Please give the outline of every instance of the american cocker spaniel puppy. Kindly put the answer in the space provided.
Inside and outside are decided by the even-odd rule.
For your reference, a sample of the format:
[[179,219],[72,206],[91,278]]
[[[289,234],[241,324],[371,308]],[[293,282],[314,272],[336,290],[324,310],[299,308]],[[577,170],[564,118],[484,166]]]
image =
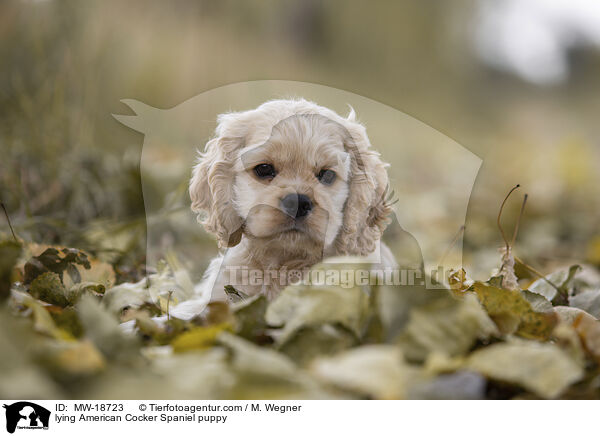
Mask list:
[[[199,214],[199,219],[207,231],[215,235],[223,253],[212,261],[205,276],[204,285],[212,288],[212,300],[226,300],[224,286],[230,284],[247,295],[264,294],[271,299],[289,282],[283,273],[305,269],[329,257],[342,255],[373,256],[380,266],[395,266],[391,252],[380,240],[392,210],[386,199],[388,180],[386,166],[371,145],[364,126],[357,122],[354,110],[345,118],[329,109],[303,99],[269,101],[252,110],[219,115],[215,137],[208,142],[194,169],[189,188],[192,210]],[[253,270],[265,273],[253,277]]]

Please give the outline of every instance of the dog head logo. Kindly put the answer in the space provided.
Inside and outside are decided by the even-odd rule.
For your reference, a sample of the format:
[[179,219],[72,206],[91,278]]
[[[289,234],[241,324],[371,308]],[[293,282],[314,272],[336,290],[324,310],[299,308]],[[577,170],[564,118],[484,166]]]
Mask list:
[[14,433],[16,429],[48,429],[50,416],[51,412],[45,408],[32,402],[21,401],[8,405],[4,405],[6,417],[6,428],[9,433]]

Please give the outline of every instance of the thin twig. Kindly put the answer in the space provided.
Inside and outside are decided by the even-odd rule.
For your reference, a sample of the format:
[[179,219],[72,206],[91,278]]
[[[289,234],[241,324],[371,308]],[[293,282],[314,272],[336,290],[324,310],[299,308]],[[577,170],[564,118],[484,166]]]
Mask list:
[[520,187],[520,184],[517,184],[516,186],[511,189],[504,199],[501,205],[497,218],[497,224],[502,236],[504,241],[506,245],[507,253],[510,249],[510,246],[500,222],[501,217],[505,203],[513,192]]
[[545,277],[544,274],[538,271],[537,270],[526,263],[518,257],[513,255],[514,259],[531,272],[532,272],[540,278],[544,280],[558,291],[560,291],[559,290],[558,286],[557,286]]
[[514,247],[516,240],[519,228],[520,223],[523,215],[526,203],[528,198],[528,194],[526,193],[523,200],[518,218],[514,229],[513,236],[511,243],[511,247]]
[[3,210],[6,217],[7,222],[10,229],[13,237],[16,242],[18,242],[18,240],[15,233],[11,223],[10,218],[8,214],[7,210],[4,203],[2,202],[0,202],[0,204]]

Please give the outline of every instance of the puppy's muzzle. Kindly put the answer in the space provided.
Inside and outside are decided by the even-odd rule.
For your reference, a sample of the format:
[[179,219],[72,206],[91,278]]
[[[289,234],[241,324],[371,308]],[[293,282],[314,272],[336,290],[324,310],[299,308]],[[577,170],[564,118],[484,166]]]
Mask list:
[[295,218],[301,218],[309,214],[313,207],[312,201],[308,196],[301,194],[292,193],[285,196],[281,201],[281,207],[284,212],[288,215]]

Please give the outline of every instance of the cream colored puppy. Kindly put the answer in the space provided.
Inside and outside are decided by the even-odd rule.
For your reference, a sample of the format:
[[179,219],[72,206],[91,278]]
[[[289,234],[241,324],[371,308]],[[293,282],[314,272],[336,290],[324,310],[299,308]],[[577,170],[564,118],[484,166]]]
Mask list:
[[[385,165],[371,146],[364,126],[356,121],[354,111],[346,118],[326,108],[302,99],[269,101],[252,110],[219,115],[215,137],[208,142],[193,171],[189,189],[192,210],[199,213],[199,219],[207,231],[214,234],[224,253],[213,260],[206,273],[202,288],[211,288],[213,300],[226,299],[223,287],[229,283],[249,296],[261,293],[272,299],[287,283],[285,272],[304,270],[328,257],[342,255],[377,256],[379,265],[393,267],[395,263],[389,249],[379,242],[392,210],[386,200],[388,181]],[[263,271],[262,279],[253,280],[251,271]]]

